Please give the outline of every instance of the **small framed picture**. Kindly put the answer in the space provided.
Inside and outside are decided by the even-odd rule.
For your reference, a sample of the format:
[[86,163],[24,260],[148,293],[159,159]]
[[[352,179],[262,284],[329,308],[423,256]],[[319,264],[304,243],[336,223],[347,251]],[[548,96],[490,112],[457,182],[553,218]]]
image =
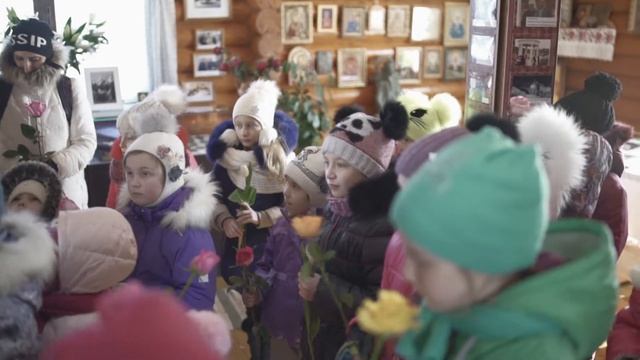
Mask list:
[[117,67],[107,67],[103,68],[88,68],[84,69],[84,73],[87,89],[87,91],[92,110],[96,111],[111,110],[117,110],[122,109],[123,105],[121,94]]
[[471,57],[471,61],[475,64],[490,66],[493,66],[494,62],[495,46],[495,37],[493,36],[480,35],[474,34],[471,39],[470,51]]
[[464,46],[468,44],[469,36],[469,3],[445,2],[444,39],[444,46]]
[[333,71],[334,55],[334,51],[318,51],[316,54],[316,70],[318,75],[324,75],[331,74]]
[[511,97],[518,96],[525,96],[530,102],[532,107],[542,104],[551,104],[553,96],[552,87],[552,76],[548,75],[538,76],[521,75],[512,77]]
[[366,14],[366,8],[363,6],[343,6],[342,9],[342,37],[359,37],[364,35],[365,28]]
[[223,29],[218,29],[216,30],[196,30],[196,50],[212,50],[216,48],[224,47]]
[[467,48],[445,48],[445,69],[444,80],[460,80],[466,78],[467,60]]
[[539,0],[535,1],[527,0],[517,0],[517,8],[516,27],[556,27],[558,18],[557,15],[557,0]]
[[303,1],[297,2],[283,2],[281,5],[281,18],[282,44],[307,44],[313,42],[313,3],[309,1]]
[[366,80],[367,58],[366,49],[362,48],[347,48],[338,50],[338,87],[362,87],[366,86]]
[[629,15],[627,30],[631,33],[640,34],[640,1],[636,0],[632,0],[630,4]]
[[440,8],[430,7],[414,6],[413,8],[411,32],[411,41],[439,41],[441,37],[441,26],[442,13]]
[[314,70],[313,55],[307,48],[300,46],[296,46],[289,52],[287,61],[291,64],[295,65],[289,73],[288,75],[289,81],[289,86],[299,82],[302,83],[306,83],[309,77]]
[[533,67],[542,67],[550,65],[551,41],[550,39],[515,39],[514,42],[513,53],[514,65],[518,66]]
[[372,5],[368,11],[368,27],[366,33],[368,35],[384,35],[386,32],[386,10],[384,6],[378,5]]
[[231,9],[232,7],[231,0],[184,0],[185,14],[185,19],[225,19],[231,17]]
[[423,69],[424,67],[423,78],[426,79],[441,79],[443,76],[444,65],[443,56],[443,46],[428,46],[424,48],[424,54]]
[[194,72],[194,77],[208,77],[221,76],[226,73],[220,69],[224,59],[222,54],[205,53],[207,54],[193,54]]
[[473,3],[474,8],[473,11],[472,21],[472,25],[476,27],[488,27],[495,28],[497,24],[497,6],[498,0],[475,0]]
[[338,5],[318,5],[317,12],[317,27],[316,31],[319,33],[337,33],[338,29],[337,27],[338,19]]
[[396,47],[396,65],[399,71],[400,78],[399,83],[404,84],[418,83],[421,81],[422,63],[422,55],[423,47]]
[[388,5],[387,22],[387,36],[392,37],[408,37],[410,33],[410,27],[411,9],[409,5]]
[[209,102],[214,100],[214,94],[213,83],[210,81],[188,81],[182,83],[182,87],[187,99],[187,102]]
[[468,94],[469,100],[481,103],[487,105],[491,105],[493,94],[493,78],[491,74],[472,72],[471,71],[469,75],[468,88]]

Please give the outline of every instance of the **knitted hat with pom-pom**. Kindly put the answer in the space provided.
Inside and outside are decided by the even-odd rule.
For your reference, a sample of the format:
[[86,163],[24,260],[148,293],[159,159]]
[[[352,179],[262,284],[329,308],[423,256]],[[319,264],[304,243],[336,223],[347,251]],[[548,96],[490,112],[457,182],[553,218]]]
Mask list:
[[577,121],[582,128],[593,131],[599,134],[603,134],[609,130],[613,126],[615,119],[615,111],[612,102],[617,99],[622,90],[622,85],[618,79],[611,75],[603,72],[598,72],[585,80],[584,89],[566,96],[559,100],[554,106],[561,107],[571,115],[575,116]]
[[145,133],[158,132],[162,132],[174,134],[178,132],[179,125],[176,116],[184,112],[187,104],[185,95],[181,89],[174,85],[162,85],[153,92],[141,102],[134,105],[120,114],[117,120],[116,125],[120,133],[121,137],[134,139]]
[[362,113],[354,113],[336,125],[325,140],[322,147],[323,154],[330,153],[343,159],[369,179],[384,172],[388,167],[395,148],[395,141],[405,138],[408,122],[408,117],[405,109],[399,102],[391,101],[386,104],[382,110],[379,118]]
[[275,81],[269,80],[260,80],[252,82],[247,92],[240,97],[235,103],[232,116],[234,121],[239,116],[247,116],[252,118],[258,122],[262,127],[259,138],[259,144],[262,146],[267,146],[277,139],[278,134],[274,127],[274,114],[276,110],[278,99],[281,93]]

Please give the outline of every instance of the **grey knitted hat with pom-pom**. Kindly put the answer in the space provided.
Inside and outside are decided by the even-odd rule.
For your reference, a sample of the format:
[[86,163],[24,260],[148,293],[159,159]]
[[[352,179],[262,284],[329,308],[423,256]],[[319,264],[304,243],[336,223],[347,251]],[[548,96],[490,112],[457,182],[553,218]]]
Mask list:
[[599,72],[586,79],[584,89],[566,96],[559,100],[554,106],[560,107],[575,117],[577,122],[582,128],[602,134],[610,130],[615,121],[615,112],[612,102],[616,100],[622,91],[622,85],[618,79],[611,75],[603,72]]

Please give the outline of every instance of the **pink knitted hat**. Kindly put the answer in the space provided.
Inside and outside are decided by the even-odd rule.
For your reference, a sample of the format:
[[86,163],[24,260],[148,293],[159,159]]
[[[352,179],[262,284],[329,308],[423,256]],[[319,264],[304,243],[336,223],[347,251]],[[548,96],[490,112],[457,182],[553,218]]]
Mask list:
[[399,102],[391,101],[386,104],[380,114],[380,119],[361,112],[352,114],[336,125],[325,140],[322,147],[322,153],[330,153],[343,159],[364,174],[368,179],[384,172],[389,165],[395,148],[395,141],[405,137],[408,121],[408,117],[405,109]]

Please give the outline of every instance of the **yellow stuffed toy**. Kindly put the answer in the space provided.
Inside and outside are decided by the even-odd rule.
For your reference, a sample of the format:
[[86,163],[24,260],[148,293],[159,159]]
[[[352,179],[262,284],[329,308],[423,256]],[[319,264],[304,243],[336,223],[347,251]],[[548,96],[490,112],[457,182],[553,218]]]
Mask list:
[[413,142],[427,135],[435,133],[445,128],[458,125],[462,116],[462,111],[461,106],[457,99],[448,93],[441,93],[437,94],[430,99],[426,94],[413,90],[404,90],[397,99],[405,108],[409,117],[409,124],[406,137],[407,142]]

